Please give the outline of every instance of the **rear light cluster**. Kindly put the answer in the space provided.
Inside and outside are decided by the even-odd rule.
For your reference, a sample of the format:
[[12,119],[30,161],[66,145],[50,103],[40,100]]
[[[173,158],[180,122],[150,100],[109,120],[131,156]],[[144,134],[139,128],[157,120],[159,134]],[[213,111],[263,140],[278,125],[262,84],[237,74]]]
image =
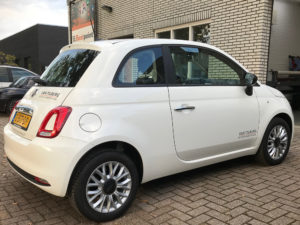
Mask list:
[[16,102],[10,113],[9,120],[10,122],[11,116],[12,114],[17,105],[18,105],[19,101],[20,100],[16,101]]
[[[53,138],[57,136],[60,132],[62,129],[72,110],[72,108],[70,107],[56,107],[49,112],[44,119],[38,131],[37,135],[38,137],[49,138]],[[51,121],[54,121],[54,124],[51,124]],[[55,122],[54,120],[55,118]]]

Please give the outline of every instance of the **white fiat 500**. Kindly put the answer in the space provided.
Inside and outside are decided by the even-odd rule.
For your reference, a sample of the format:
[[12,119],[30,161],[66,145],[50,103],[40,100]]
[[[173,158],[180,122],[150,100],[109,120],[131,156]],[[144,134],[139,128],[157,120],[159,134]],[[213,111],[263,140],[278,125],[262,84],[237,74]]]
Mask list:
[[123,214],[133,200],[139,184],[158,178],[231,159],[253,154],[265,164],[274,165],[281,163],[288,153],[293,131],[293,116],[289,103],[280,92],[258,82],[256,76],[252,74],[228,54],[212,46],[195,42],[157,39],[145,40],[116,40],[74,44],[64,47],[40,78],[36,79],[37,85],[31,88],[20,102],[16,105],[4,130],[6,155],[10,164],[22,177],[42,189],[57,196],[69,196],[72,203],[84,216],[96,221],[105,221],[113,219]]

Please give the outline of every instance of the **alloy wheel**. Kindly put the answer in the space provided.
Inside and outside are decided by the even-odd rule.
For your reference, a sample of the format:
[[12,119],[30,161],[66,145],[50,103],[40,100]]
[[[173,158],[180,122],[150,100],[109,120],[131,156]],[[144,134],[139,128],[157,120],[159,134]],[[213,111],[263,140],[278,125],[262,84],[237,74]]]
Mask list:
[[276,125],[271,131],[268,137],[267,148],[268,153],[269,155],[273,160],[277,160],[281,158],[284,154],[287,149],[288,145],[288,139],[289,141],[288,134],[288,133],[285,127],[281,125]]
[[122,206],[126,201],[131,191],[132,179],[129,170],[122,163],[115,161],[110,161],[102,164],[95,169],[90,176],[87,182],[86,187],[86,197],[89,204],[95,211],[103,213],[109,213],[113,212]]

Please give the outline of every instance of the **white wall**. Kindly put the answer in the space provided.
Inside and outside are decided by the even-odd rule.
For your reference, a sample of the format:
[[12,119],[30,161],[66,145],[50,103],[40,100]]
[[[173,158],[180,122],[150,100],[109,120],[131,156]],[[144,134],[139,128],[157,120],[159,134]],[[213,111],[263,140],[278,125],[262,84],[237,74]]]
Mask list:
[[274,4],[273,19],[272,23],[271,40],[270,51],[269,66],[269,70],[289,70],[289,61],[288,56],[291,55],[296,56],[300,56],[300,0],[275,0]]

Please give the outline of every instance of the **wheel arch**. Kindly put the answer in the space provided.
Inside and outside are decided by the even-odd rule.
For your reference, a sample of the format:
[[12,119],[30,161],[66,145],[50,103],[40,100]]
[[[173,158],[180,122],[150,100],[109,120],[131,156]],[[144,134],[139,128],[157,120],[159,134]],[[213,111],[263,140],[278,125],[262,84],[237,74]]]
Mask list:
[[288,123],[290,130],[293,136],[293,124],[292,119],[288,114],[284,113],[280,113],[276,115],[271,119],[278,118],[280,118],[284,120]]
[[128,143],[120,141],[110,141],[108,142],[102,143],[93,147],[93,148],[89,150],[79,159],[74,168],[70,177],[67,189],[67,193],[65,194],[69,195],[71,191],[73,183],[74,178],[80,168],[81,165],[84,160],[91,156],[91,155],[106,151],[106,149],[115,149],[115,151],[117,151],[125,153],[128,157],[132,159],[137,168],[139,176],[139,182],[143,181],[142,180],[144,171],[143,162],[140,154],[134,146]]

